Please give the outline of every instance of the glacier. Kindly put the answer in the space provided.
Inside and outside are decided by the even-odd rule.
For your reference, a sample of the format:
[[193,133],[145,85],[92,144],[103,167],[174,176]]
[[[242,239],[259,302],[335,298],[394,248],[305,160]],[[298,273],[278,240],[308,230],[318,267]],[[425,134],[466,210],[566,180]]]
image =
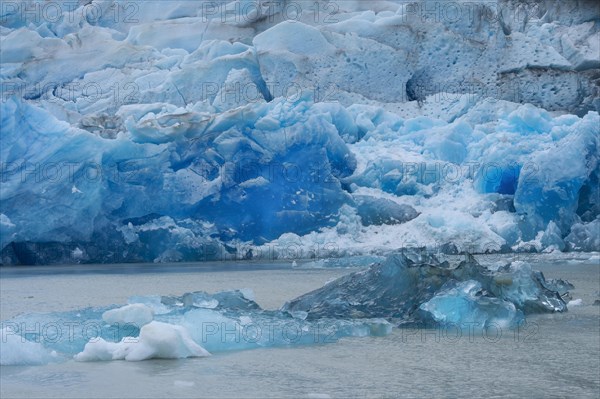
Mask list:
[[1,77],[0,216],[1,264],[103,263],[302,258],[385,255],[397,249],[426,247],[444,253],[600,251],[599,126],[600,11],[594,1],[524,3],[508,0],[477,2],[387,1],[203,2],[199,1],[123,3],[111,0],[96,0],[67,5],[31,0],[3,3],[0,12]]
[[65,361],[73,357],[76,361],[102,361],[117,360],[138,361],[155,358],[207,357],[213,353],[271,347],[284,347],[333,343],[343,337],[384,336],[391,334],[394,325],[404,329],[419,328],[455,328],[484,333],[489,329],[517,329],[524,324],[526,316],[538,313],[566,312],[571,284],[563,280],[546,280],[541,272],[533,270],[528,263],[518,261],[493,267],[482,266],[469,254],[460,262],[441,261],[425,249],[395,253],[367,268],[341,277],[286,303],[278,310],[264,310],[256,303],[250,290],[223,291],[212,294],[200,291],[187,293],[180,296],[138,296],[129,298],[128,305],[91,308],[42,314],[22,314],[2,322],[2,344],[0,348],[0,365],[42,364]]

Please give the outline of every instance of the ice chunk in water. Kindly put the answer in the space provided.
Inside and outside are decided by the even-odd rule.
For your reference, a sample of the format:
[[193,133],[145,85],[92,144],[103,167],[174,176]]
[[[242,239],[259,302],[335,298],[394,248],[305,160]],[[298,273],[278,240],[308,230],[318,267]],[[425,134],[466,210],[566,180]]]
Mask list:
[[583,305],[583,301],[580,297],[579,299],[577,299],[569,301],[568,306],[570,307],[579,306]]
[[510,327],[515,326],[524,320],[522,312],[516,309],[515,305],[511,302],[490,296],[485,293],[480,282],[471,280],[460,282],[450,281],[430,300],[420,305],[420,309],[429,313],[436,322],[443,324],[449,324],[460,325],[468,322],[476,328],[485,328],[492,324],[498,327]]
[[[132,297],[128,306],[116,308],[92,308],[58,313],[21,315],[2,324],[13,333],[12,340],[21,341],[21,335],[32,341],[24,344],[20,353],[11,346],[3,346],[2,359],[23,357],[23,362],[37,361],[45,362],[48,357],[29,357],[29,353],[48,353],[52,350],[79,360],[140,360],[154,358],[179,358],[206,355],[211,352],[334,342],[341,337],[388,335],[391,331],[393,322],[401,324],[454,323],[476,323],[485,328],[492,323],[501,326],[512,326],[522,321],[524,315],[539,312],[560,312],[568,310],[564,299],[572,285],[562,280],[545,280],[544,275],[522,262],[515,262],[492,271],[478,263],[469,255],[457,265],[441,262],[433,256],[420,251],[409,251],[392,255],[367,269],[344,276],[286,304],[278,311],[264,310],[252,299],[253,295],[247,290],[224,291],[213,294],[198,291],[178,296]],[[53,325],[58,328],[66,323],[75,327],[65,340],[24,329],[19,332],[19,326]]]
[[[493,304],[505,309],[507,301],[526,314],[544,312],[561,312],[567,310],[565,302],[558,293],[547,286],[544,277],[540,272],[532,271],[530,266],[521,262],[506,266],[497,272],[493,272],[482,266],[470,255],[456,266],[452,268],[447,261],[440,263],[434,256],[411,251],[390,255],[385,261],[372,266],[367,270],[349,274],[321,288],[301,296],[284,305],[283,310],[291,313],[299,311],[307,312],[307,320],[313,320],[325,317],[342,318],[366,318],[381,317],[395,320],[401,323],[429,321],[427,315],[419,311],[421,305],[430,300],[437,294],[454,295],[449,293],[447,284],[452,281],[461,282],[475,280],[488,294],[489,298],[497,298],[497,302],[486,298],[487,304],[479,303],[471,308],[471,312],[460,313],[461,319],[468,319],[473,317],[472,313],[479,308],[483,307],[489,310]],[[458,290],[466,291],[467,298],[471,294],[467,287],[461,286]],[[515,318],[512,312],[507,312],[511,320]]]
[[174,358],[203,357],[210,356],[210,353],[193,341],[188,331],[182,326],[153,321],[141,328],[139,338],[127,337],[116,343],[108,342],[103,339],[93,340],[86,344],[83,351],[74,356],[74,360],[81,361],[116,360],[139,361],[154,358],[163,358],[170,359]]
[[0,330],[1,337],[0,350],[0,365],[32,365],[45,364],[55,359],[56,353],[47,349],[40,342],[32,342],[17,334],[14,330],[9,327],[5,327]]
[[[324,318],[314,322],[291,316],[287,312],[263,310],[252,298],[250,290],[221,291],[213,294],[198,291],[178,296],[164,296],[132,297],[129,305],[118,308],[91,308],[73,311],[44,314],[26,314],[1,323],[3,327],[12,328],[13,340],[20,341],[22,336],[39,343],[32,348],[45,354],[54,349],[63,359],[73,356],[80,361],[115,360],[141,360],[153,358],[176,358],[204,356],[211,352],[249,349],[263,347],[291,346],[333,342],[342,337],[351,336],[386,335],[391,332],[392,325],[384,319],[341,320]],[[56,336],[39,332],[30,333],[31,326],[54,326],[60,334]],[[23,355],[23,363],[18,359],[21,352],[16,352],[9,364],[24,364],[30,361],[27,355]],[[153,309],[157,309],[151,321],[140,328],[135,324],[142,324],[150,319]],[[47,363],[46,358],[40,357],[39,363]],[[7,349],[3,346],[2,358]],[[27,341],[27,345],[35,343]]]
[[260,306],[251,299],[252,295],[250,290],[235,290],[233,291],[223,291],[213,294],[209,294],[202,291],[187,293],[182,296],[165,296],[161,297],[161,303],[168,306],[173,306],[185,308],[202,308],[222,310],[232,311],[259,310]]

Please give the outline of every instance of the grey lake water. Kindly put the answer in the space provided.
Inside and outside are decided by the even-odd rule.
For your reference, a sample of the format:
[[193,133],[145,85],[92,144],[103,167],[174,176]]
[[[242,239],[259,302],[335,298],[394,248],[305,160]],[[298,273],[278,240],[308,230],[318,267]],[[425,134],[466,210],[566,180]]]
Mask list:
[[[438,330],[394,329],[391,335],[383,337],[353,337],[326,344],[217,353],[211,357],[176,360],[119,361],[84,363],[69,361],[40,366],[0,366],[0,395],[2,399],[21,397],[38,398],[180,398],[189,397],[212,398],[288,398],[507,397],[555,397],[600,398],[600,306],[593,305],[600,292],[600,268],[597,255],[584,257],[554,259],[548,256],[532,256],[528,259],[549,278],[564,278],[574,284],[573,298],[582,300],[582,305],[570,307],[568,313],[530,316],[526,328],[489,334],[445,332]],[[0,268],[0,318],[4,321],[21,313],[62,311],[94,306],[125,304],[131,295],[180,295],[185,292],[201,290],[212,292],[229,289],[251,288],[262,308],[277,309],[287,300],[321,286],[330,280],[359,269],[305,269],[277,263],[255,264],[232,263],[226,264],[99,265],[84,266]]]

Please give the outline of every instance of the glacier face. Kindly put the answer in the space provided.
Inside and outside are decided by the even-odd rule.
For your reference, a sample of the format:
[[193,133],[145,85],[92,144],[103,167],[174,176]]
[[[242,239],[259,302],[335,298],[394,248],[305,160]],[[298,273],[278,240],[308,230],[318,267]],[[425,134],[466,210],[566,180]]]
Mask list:
[[[598,5],[591,1],[522,3],[518,2],[286,1],[264,4],[252,1],[208,2],[204,1],[123,3],[107,0],[96,0],[69,7],[30,0],[18,3],[3,3],[0,12],[2,101],[0,105],[1,137],[0,240],[2,264],[33,264],[99,262],[163,262],[220,259],[299,258],[381,253],[404,247],[430,247],[445,252],[600,250],[598,167],[600,124],[597,79],[600,62]],[[449,296],[470,290],[466,287],[448,287]]]

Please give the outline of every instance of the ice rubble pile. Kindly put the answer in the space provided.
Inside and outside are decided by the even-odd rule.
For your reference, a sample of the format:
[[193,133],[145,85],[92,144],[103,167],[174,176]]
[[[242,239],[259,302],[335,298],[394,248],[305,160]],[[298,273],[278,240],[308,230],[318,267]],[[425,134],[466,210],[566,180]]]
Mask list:
[[291,245],[305,256],[328,243],[335,243],[337,255],[387,251],[402,246],[422,246],[478,252],[532,250],[596,250],[600,248],[598,140],[600,120],[597,80],[600,57],[597,3],[590,1],[521,3],[510,1],[486,2],[293,2],[272,2],[256,9],[256,2],[151,2],[124,4],[110,0],[95,0],[74,8],[31,0],[1,5],[0,22],[2,101],[0,107],[1,128],[0,244],[3,264],[78,262],[170,261],[252,257],[259,251],[240,250],[243,245],[277,247],[276,256],[287,257]]
[[490,328],[510,329],[519,327],[527,314],[567,311],[564,298],[569,298],[568,290],[574,287],[564,280],[546,280],[541,272],[535,271],[526,263],[517,262],[491,270],[479,265],[471,255],[454,267],[425,253],[411,251],[395,254],[363,271],[349,274],[287,303],[278,311],[263,310],[253,299],[252,293],[246,290],[220,292],[213,294],[194,292],[179,296],[151,296],[131,297],[128,305],[116,308],[100,308],[60,313],[22,315],[2,323],[3,338],[0,353],[0,364],[38,364],[73,356],[77,361],[120,360],[137,361],[152,358],[178,358],[207,356],[212,352],[269,347],[328,343],[347,336],[378,336],[390,334],[394,323],[406,328],[418,326],[428,328],[455,326],[480,331]]

